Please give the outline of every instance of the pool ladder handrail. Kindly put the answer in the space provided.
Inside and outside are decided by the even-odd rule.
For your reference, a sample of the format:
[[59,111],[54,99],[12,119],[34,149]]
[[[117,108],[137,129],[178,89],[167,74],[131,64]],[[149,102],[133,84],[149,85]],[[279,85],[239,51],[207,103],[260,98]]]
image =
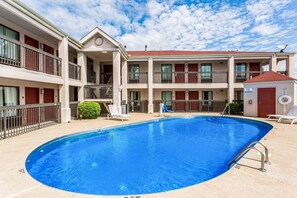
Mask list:
[[222,116],[224,116],[227,108],[228,108],[228,114],[230,117],[230,105],[226,104],[222,112],[221,113]]
[[[252,142],[247,146],[231,161],[228,166],[228,170],[235,164],[237,163],[238,159],[242,157],[244,155],[250,150],[255,150],[259,152],[261,156],[261,168],[259,170],[263,172],[266,172],[266,169],[264,168],[264,164],[272,164],[269,161],[269,154],[268,149],[264,144],[259,141],[256,141]],[[261,144],[259,145],[263,146],[265,152],[265,156],[262,151],[255,147],[253,147],[257,144]]]

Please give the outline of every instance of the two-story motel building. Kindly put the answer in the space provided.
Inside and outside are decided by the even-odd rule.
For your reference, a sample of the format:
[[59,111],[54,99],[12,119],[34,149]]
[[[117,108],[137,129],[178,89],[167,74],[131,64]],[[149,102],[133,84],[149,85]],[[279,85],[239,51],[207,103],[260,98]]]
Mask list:
[[[3,0],[0,4],[0,106],[7,106],[37,104],[61,104],[59,110],[62,122],[69,122],[76,112],[76,106],[78,102],[87,101],[98,101],[104,110],[104,104],[111,103],[116,105],[127,104],[129,112],[143,112],[152,113],[158,111],[160,101],[166,102],[167,106],[177,112],[222,111],[226,102],[239,101],[243,100],[243,82],[264,72],[263,66],[269,67],[268,71],[277,71],[289,76],[293,76],[294,53],[258,52],[219,51],[127,51],[123,46],[97,27],[90,32],[79,41],[75,40],[27,7],[17,1]],[[280,61],[285,62],[285,70],[280,71],[279,65]]]

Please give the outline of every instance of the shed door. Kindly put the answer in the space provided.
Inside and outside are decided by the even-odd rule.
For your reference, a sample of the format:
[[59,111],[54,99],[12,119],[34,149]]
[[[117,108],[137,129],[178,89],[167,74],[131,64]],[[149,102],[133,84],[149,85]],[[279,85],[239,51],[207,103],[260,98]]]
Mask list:
[[258,117],[267,117],[268,114],[275,114],[276,110],[276,93],[275,88],[258,88]]
[[185,111],[185,91],[176,91],[175,94],[176,102],[176,106],[175,110],[178,111]]

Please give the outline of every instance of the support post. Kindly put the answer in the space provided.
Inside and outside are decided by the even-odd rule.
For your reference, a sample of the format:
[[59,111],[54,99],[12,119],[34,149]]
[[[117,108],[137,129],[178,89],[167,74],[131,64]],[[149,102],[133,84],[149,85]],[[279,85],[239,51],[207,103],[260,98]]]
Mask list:
[[153,59],[150,57],[148,60],[148,113],[152,113],[154,112],[153,103]]
[[121,60],[121,56],[119,51],[115,51],[117,52],[113,52],[113,104],[118,107],[121,105],[121,95],[120,78]]
[[234,70],[235,65],[234,60],[234,56],[231,56],[228,60],[228,102],[231,103],[234,99],[234,82],[235,80],[234,75],[235,71]]
[[62,76],[64,80],[64,82],[61,86],[60,84],[60,92],[61,112],[61,122],[70,122],[71,120],[71,114],[69,98],[69,70],[68,51],[68,37],[64,37],[59,43],[59,56],[62,60],[61,66],[62,68]]
[[128,92],[127,87],[128,79],[127,81],[128,76],[128,72],[127,74],[128,69],[127,66],[128,68],[127,62],[125,59],[122,63],[122,69],[121,67],[122,71],[122,101],[126,101],[125,102],[126,105],[128,101]]

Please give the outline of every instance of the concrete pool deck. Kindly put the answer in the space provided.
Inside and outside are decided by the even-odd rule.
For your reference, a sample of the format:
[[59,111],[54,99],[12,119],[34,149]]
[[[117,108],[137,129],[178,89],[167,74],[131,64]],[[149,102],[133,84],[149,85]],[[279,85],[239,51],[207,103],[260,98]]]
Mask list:
[[[256,151],[251,151],[243,158],[239,162],[239,167],[235,167],[223,174],[206,182],[185,188],[162,193],[143,195],[139,195],[139,198],[161,198],[165,197],[172,198],[213,197],[297,197],[297,125],[292,125],[280,123],[259,118],[248,118],[267,122],[273,125],[273,129],[261,140],[269,149],[271,165],[264,165],[268,172],[262,172],[256,169],[260,167],[260,156]],[[27,172],[25,168],[25,161],[27,157],[35,148],[48,141],[61,136],[77,132],[131,123],[148,120],[156,118],[157,114],[143,114],[133,113],[130,121],[111,120],[101,117],[95,120],[75,120],[70,123],[65,123],[45,128],[18,136],[0,141],[0,197],[108,197],[106,196],[96,196],[67,192],[46,186],[33,179]],[[219,115],[217,114],[177,113],[165,114],[172,116],[200,115]],[[117,197],[135,198],[138,196],[114,196]],[[262,150],[261,146],[257,146]]]

